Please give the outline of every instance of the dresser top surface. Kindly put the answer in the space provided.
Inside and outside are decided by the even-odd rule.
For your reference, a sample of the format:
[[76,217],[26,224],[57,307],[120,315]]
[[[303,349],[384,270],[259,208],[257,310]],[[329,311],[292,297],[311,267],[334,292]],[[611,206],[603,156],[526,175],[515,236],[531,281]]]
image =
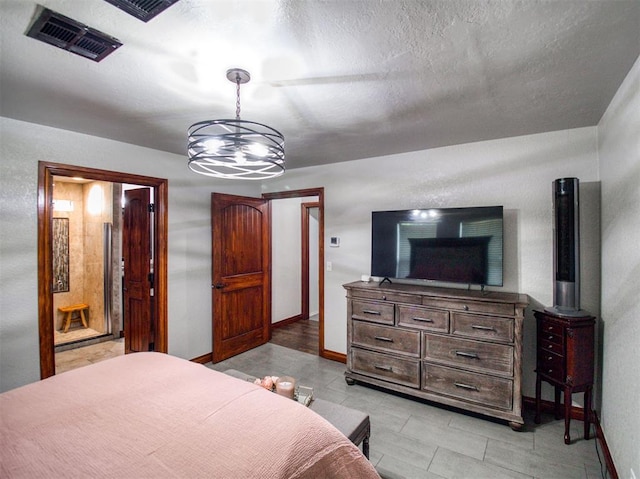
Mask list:
[[459,300],[469,300],[490,302],[513,303],[526,307],[529,303],[528,295],[524,294],[509,292],[487,291],[461,289],[453,288],[437,287],[400,283],[385,283],[356,281],[350,283],[344,284],[343,287],[348,290],[363,290],[384,293],[409,294],[438,298],[445,298]]

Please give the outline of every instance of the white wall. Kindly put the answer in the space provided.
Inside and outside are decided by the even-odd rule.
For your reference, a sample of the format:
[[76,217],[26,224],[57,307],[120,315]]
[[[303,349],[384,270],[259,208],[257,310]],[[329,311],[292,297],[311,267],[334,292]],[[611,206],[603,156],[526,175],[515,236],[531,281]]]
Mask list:
[[[301,237],[301,204],[306,203],[317,202],[318,198],[314,196],[276,199],[271,201],[272,244],[272,324],[301,314],[301,256],[302,252]],[[310,260],[309,268],[310,278],[309,293],[313,300],[309,303],[310,314],[318,313],[318,283],[317,248],[318,226],[317,219],[310,219],[309,230],[309,248]]]
[[309,314],[314,320],[318,320],[319,306],[319,263],[318,259],[319,249],[319,208],[309,208]]
[[273,200],[271,205],[272,239],[272,323],[276,323],[300,314],[301,310],[301,204],[304,201],[300,198],[286,198]]
[[601,424],[618,472],[622,478],[630,478],[630,468],[634,469],[636,478],[640,476],[640,374],[637,369],[640,364],[640,250],[638,246],[640,242],[640,57],[618,91],[598,126],[600,170],[602,197],[602,281],[603,381]]
[[168,347],[171,354],[190,359],[211,352],[211,292],[210,193],[214,191],[259,197],[259,186],[251,182],[226,182],[204,177],[191,172],[186,166],[186,156],[175,155],[57,129],[1,118],[0,119],[0,392],[39,379],[37,264],[37,192],[38,160],[54,162],[169,179],[168,298]]
[[[488,205],[503,205],[505,209],[505,252],[504,291],[517,291],[530,295],[533,304],[527,313],[525,329],[524,376],[524,394],[531,397],[535,396],[535,326],[531,309],[552,304],[552,181],[562,177],[578,177],[581,182],[581,192],[593,205],[593,191],[598,179],[596,127],[592,127],[484,142],[293,170],[266,185],[269,191],[325,187],[325,261],[332,261],[332,272],[325,272],[325,348],[337,352],[346,353],[346,300],[342,284],[356,280],[370,271],[370,216],[372,210]],[[594,247],[588,246],[582,251],[588,260],[582,266],[583,284],[582,307],[594,313],[599,312],[599,295],[593,287],[594,282],[599,285],[599,264],[593,261]],[[598,230],[590,223],[585,240],[588,244],[598,243]],[[340,236],[340,248],[329,248],[330,236]],[[544,390],[546,398],[552,398],[551,387]]]

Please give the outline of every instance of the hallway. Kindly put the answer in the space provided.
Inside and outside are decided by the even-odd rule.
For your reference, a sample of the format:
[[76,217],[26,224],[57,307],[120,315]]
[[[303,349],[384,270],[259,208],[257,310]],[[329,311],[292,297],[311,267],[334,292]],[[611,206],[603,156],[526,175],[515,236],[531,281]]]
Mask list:
[[272,338],[270,343],[299,351],[317,355],[319,354],[318,340],[319,330],[319,324],[317,320],[308,319],[310,320],[300,320],[281,327],[272,327]]

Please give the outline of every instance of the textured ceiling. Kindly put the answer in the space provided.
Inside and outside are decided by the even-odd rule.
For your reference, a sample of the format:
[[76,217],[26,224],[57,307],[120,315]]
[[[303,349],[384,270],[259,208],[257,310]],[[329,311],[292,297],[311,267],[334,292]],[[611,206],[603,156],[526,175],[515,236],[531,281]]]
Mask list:
[[479,0],[360,0],[308,1],[182,0],[146,24],[101,0],[39,0],[42,5],[119,39],[124,45],[99,64],[25,36],[37,6],[31,0],[0,0],[1,55],[0,60],[0,115],[186,155],[186,130],[194,121],[235,116],[235,86],[225,78],[226,69],[237,66],[251,71],[252,82],[242,87],[242,118],[270,125],[285,134],[288,169],[490,139],[595,125],[640,52],[640,0],[483,1]]

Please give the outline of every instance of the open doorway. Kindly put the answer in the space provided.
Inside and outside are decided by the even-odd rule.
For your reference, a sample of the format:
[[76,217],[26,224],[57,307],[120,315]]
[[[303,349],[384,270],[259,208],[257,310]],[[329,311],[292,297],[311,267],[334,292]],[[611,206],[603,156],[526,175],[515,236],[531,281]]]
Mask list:
[[[307,189],[263,194],[263,198],[269,199],[272,213],[272,256],[278,255],[277,248],[286,250],[279,255],[289,255],[290,262],[285,266],[279,266],[277,258],[272,258],[272,286],[273,314],[272,335],[281,338],[281,331],[287,329],[287,336],[294,337],[298,349],[332,359],[324,348],[324,269],[317,266],[324,264],[324,223],[323,219],[324,207],[324,188],[319,188]],[[311,346],[308,341],[311,336],[316,343]]]
[[[64,273],[61,280],[57,275],[64,272],[64,266],[60,269],[59,260],[54,253],[54,228],[58,228],[56,235],[64,234],[64,224],[60,233],[60,225],[54,225],[54,180],[57,176],[59,180],[82,177],[82,181],[116,189],[125,184],[139,185],[152,191],[154,202],[154,214],[155,220],[150,234],[155,254],[153,265],[153,289],[149,307],[153,309],[154,325],[154,340],[151,346],[154,351],[167,352],[167,196],[168,182],[163,179],[53,163],[39,162],[38,219],[38,275],[40,353],[41,377],[45,378],[55,374],[55,337],[56,321],[66,321],[66,318],[56,318],[59,308],[54,299],[54,293],[60,292],[71,293],[71,291],[60,291],[60,280],[65,290]],[[113,318],[105,321],[104,309],[109,308],[109,303],[95,299],[94,325],[99,336],[119,334],[123,322],[114,325]],[[120,287],[118,283],[120,266],[105,269],[116,277],[107,288],[99,288],[98,295],[106,289],[112,293]],[[97,226],[89,228],[100,232],[103,238],[114,238],[113,232],[105,232],[104,217],[99,216]],[[79,304],[67,297],[67,301],[81,306],[87,302],[86,295]],[[120,265],[120,257],[102,261],[109,261],[113,264]],[[104,253],[105,249],[101,242],[96,242],[100,252]],[[130,339],[135,341],[138,332],[134,330]],[[91,320],[85,317],[85,321],[88,327]],[[105,268],[94,268],[99,270],[104,274]],[[83,310],[78,311],[81,321]],[[61,324],[63,331],[66,324]]]

